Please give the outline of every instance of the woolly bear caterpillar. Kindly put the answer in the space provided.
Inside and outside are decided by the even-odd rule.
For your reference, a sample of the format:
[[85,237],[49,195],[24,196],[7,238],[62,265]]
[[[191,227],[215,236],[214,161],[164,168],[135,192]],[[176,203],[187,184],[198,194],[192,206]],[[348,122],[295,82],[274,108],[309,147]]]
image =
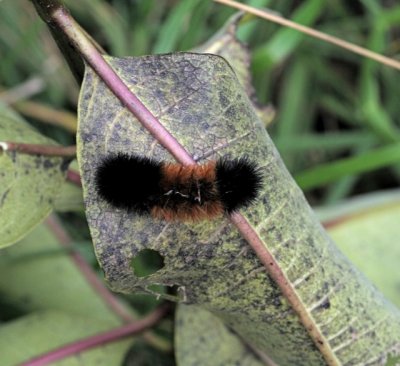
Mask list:
[[163,219],[169,221],[198,221],[217,217],[225,213],[229,214],[249,205],[255,201],[262,186],[262,174],[256,164],[245,157],[233,159],[222,158],[216,161],[210,161],[200,165],[183,165],[175,163],[158,162],[150,158],[122,153],[117,153],[108,156],[101,162],[95,174],[95,182],[98,195],[114,207],[141,214],[148,214],[157,219]]

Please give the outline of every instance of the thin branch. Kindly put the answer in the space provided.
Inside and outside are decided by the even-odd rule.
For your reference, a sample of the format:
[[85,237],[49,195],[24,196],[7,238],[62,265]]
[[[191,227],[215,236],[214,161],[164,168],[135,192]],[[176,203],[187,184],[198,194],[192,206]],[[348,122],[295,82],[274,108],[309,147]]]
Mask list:
[[31,144],[14,142],[4,141],[0,141],[0,152],[11,151],[15,151],[21,153],[32,155],[56,156],[67,157],[74,157],[76,154],[76,146],[66,146],[68,147],[53,145]]
[[71,132],[76,133],[77,129],[77,116],[69,111],[57,110],[44,104],[24,99],[29,98],[43,90],[43,86],[41,89],[35,89],[34,84],[39,84],[38,78],[34,78],[12,89],[5,89],[0,87],[0,101],[11,106],[20,113],[24,114],[25,116],[32,117],[39,120],[41,122],[61,127]]
[[79,54],[70,43],[68,38],[58,27],[53,25],[53,20],[50,15],[53,10],[61,6],[58,1],[48,0],[31,0],[41,18],[48,24],[49,31],[50,31],[54,39],[64,58],[68,64],[78,84],[80,85],[83,79],[84,73],[84,62]]
[[17,102],[31,97],[43,91],[45,87],[45,83],[42,77],[37,76],[29,79],[11,89],[6,90],[2,89],[0,93],[0,102],[7,105],[12,104]]
[[252,14],[276,23],[298,31],[329,43],[333,44],[357,54],[379,62],[387,66],[400,70],[400,62],[388,57],[379,54],[362,47],[327,34],[299,24],[289,20],[273,12],[262,10],[231,0],[213,0],[216,2],[241,10]]
[[163,304],[154,311],[145,317],[124,326],[107,331],[78,341],[61,347],[43,355],[39,356],[21,364],[20,366],[43,366],[63,359],[92,348],[102,346],[119,340],[123,338],[141,333],[155,325],[169,313],[170,306]]
[[41,122],[61,127],[71,132],[76,133],[77,129],[77,120],[76,115],[70,112],[66,111],[56,110],[50,107],[43,104],[31,101],[21,101],[11,105],[14,109],[28,117],[32,117],[39,120]]

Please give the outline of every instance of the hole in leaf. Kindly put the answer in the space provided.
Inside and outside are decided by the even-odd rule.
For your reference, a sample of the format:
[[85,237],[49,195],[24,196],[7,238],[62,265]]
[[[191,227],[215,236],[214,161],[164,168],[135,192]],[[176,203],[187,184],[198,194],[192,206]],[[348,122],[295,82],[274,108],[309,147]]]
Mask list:
[[149,290],[156,294],[164,295],[168,293],[167,288],[168,287],[158,284],[152,284],[147,287],[148,289]]
[[132,259],[131,264],[134,274],[138,277],[145,277],[155,273],[164,267],[164,257],[160,255],[158,251],[151,249],[143,249]]

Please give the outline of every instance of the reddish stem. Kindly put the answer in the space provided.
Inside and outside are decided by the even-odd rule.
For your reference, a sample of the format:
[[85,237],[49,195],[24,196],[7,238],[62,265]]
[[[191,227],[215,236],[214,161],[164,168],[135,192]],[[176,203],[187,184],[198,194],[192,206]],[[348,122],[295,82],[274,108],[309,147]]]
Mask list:
[[130,336],[140,333],[150,328],[159,322],[163,318],[166,316],[171,306],[164,304],[145,317],[129,324],[80,340],[66,345],[47,353],[34,358],[21,364],[20,366],[43,366],[76,354],[89,349],[107,344],[121,339]]
[[53,145],[36,144],[20,143],[16,142],[2,141],[0,144],[0,150],[5,151],[14,151],[26,154],[35,155],[55,156],[68,157],[72,157],[76,155],[76,146],[66,146],[68,147]]

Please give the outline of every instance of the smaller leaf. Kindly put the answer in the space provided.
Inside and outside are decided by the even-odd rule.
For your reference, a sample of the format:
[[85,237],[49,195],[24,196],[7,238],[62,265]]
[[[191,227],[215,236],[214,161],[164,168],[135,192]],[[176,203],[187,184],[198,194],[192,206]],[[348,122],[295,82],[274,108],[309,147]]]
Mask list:
[[175,347],[176,357],[178,365],[186,366],[203,365],[226,365],[259,366],[264,365],[239,337],[228,328],[224,324],[220,319],[204,309],[195,306],[179,305],[176,316],[175,341]]
[[[0,248],[13,244],[27,234],[30,230],[44,219],[51,211],[60,186],[63,182],[66,168],[66,162],[64,158],[22,154],[12,151],[0,153]],[[41,135],[14,113],[0,106],[0,141],[8,141],[38,144],[55,145],[53,141]]]
[[328,219],[327,224],[329,233],[343,252],[385,295],[391,301],[400,308],[400,273],[397,266],[400,261],[400,247],[397,240],[400,236],[399,222],[400,212],[400,195],[394,191],[383,194],[372,194],[361,196],[346,203],[323,211],[321,215]]

